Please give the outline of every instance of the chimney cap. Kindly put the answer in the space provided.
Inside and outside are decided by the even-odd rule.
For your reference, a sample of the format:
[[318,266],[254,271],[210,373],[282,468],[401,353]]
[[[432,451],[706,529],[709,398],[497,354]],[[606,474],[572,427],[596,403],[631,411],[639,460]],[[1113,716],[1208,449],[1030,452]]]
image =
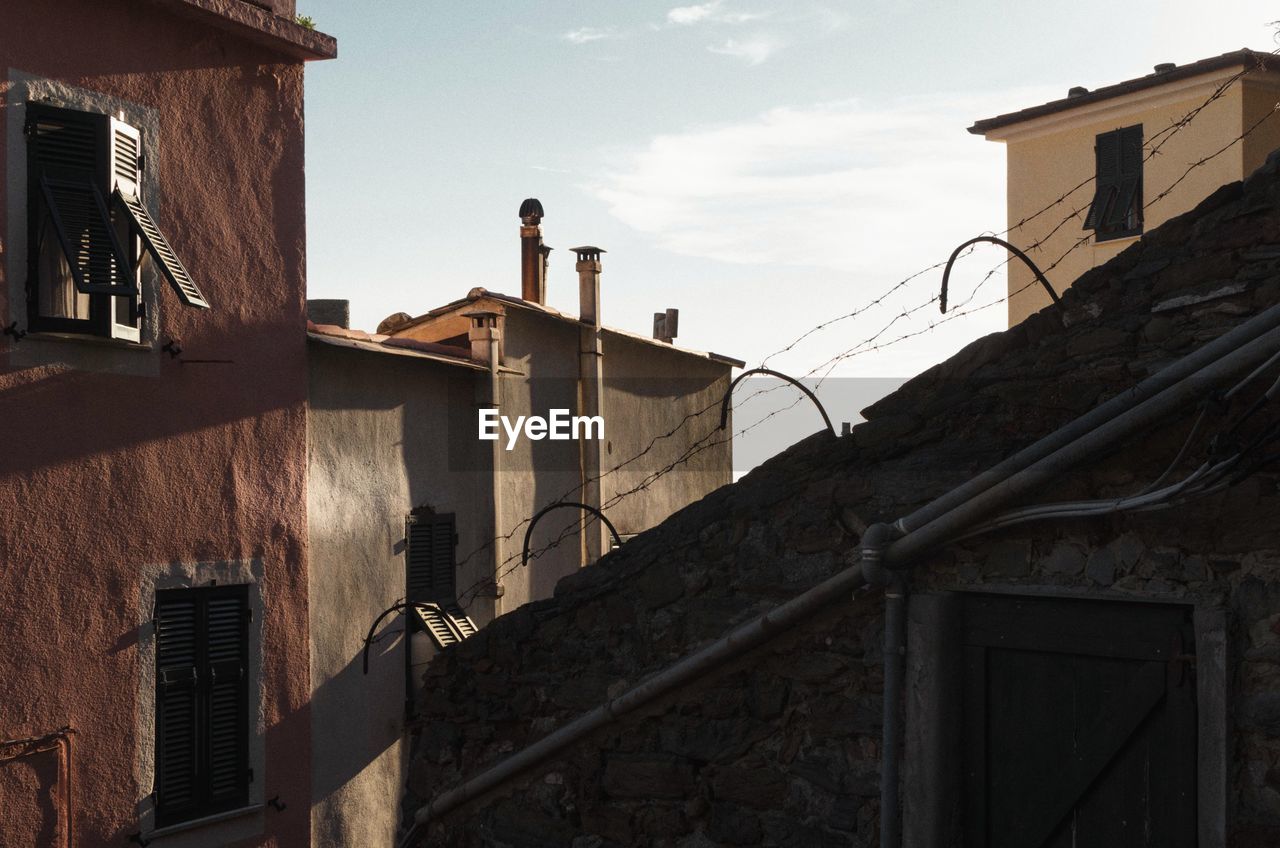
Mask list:
[[608,251],[601,248],[593,246],[577,246],[569,249],[577,254],[579,259],[594,258]]
[[535,198],[527,198],[521,204],[518,215],[522,219],[535,219],[533,223],[537,223],[544,215],[544,210],[539,200]]

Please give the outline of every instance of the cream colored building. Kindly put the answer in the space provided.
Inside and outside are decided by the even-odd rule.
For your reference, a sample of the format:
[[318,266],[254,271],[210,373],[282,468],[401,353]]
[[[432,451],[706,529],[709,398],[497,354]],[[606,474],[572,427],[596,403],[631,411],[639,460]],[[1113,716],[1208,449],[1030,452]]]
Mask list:
[[[1108,261],[1149,229],[1189,210],[1219,186],[1242,179],[1256,169],[1280,143],[1280,117],[1274,114],[1280,95],[1280,59],[1272,54],[1242,50],[1183,65],[1161,64],[1151,74],[1089,91],[1073,87],[1066,98],[976,122],[968,131],[1007,145],[1008,241],[1026,252],[1060,293],[1085,271]],[[1011,326],[1051,303],[1029,268],[1015,259],[1008,268],[1008,319]],[[1200,111],[1175,132],[1175,126],[1201,107]],[[1065,194],[1067,199],[1038,215]],[[1221,89],[1220,96],[1205,105]]]
[[[475,288],[465,296],[415,317],[397,312],[372,333],[351,329],[346,301],[308,301],[307,498],[312,697],[312,846],[394,846],[409,754],[406,728],[414,719],[413,697],[425,687],[421,671],[455,626],[463,634],[552,594],[558,581],[595,562],[611,548],[612,538],[597,521],[583,527],[579,508],[557,508],[539,521],[529,540],[535,554],[561,541],[522,567],[520,555],[529,517],[565,498],[602,509],[624,542],[732,480],[732,428],[718,434],[719,405],[741,360],[676,346],[675,310],[656,317],[652,337],[609,327],[602,321],[602,260],[599,248],[576,248],[577,304],[569,291],[556,292],[568,312],[547,305],[546,248],[541,243],[541,207],[531,200],[522,207],[520,296]],[[539,438],[480,440],[477,414],[494,408],[510,420],[562,410],[605,419],[604,431],[566,440]],[[435,604],[438,609],[379,616],[404,598]]]

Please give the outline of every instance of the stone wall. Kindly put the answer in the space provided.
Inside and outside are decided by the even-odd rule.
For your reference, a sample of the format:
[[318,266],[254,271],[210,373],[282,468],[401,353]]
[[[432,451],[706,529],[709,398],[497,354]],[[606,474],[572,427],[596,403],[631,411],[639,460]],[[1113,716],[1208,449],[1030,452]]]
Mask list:
[[[872,521],[891,520],[948,490],[1280,299],[1280,186],[1273,161],[1243,185],[1229,185],[1107,264],[1081,277],[1064,297],[1062,314],[1046,311],[1007,331],[983,338],[865,412],[869,420],[844,439],[818,433],[558,585],[554,597],[501,617],[470,641],[445,652],[429,667],[405,808],[411,810],[745,621],[854,563],[859,536]],[[879,590],[867,590],[638,715],[625,718],[491,794],[430,823],[423,845],[871,845],[878,839],[882,600]],[[916,591],[990,589],[1184,601],[1227,611],[1232,802],[1228,812],[1233,845],[1264,845],[1280,841],[1280,590],[1276,476],[1266,473],[1186,508],[1140,516],[1032,524],[939,551],[913,570]],[[1194,408],[1186,414],[1061,479],[1036,502],[1130,493],[1159,476],[1184,440]]]

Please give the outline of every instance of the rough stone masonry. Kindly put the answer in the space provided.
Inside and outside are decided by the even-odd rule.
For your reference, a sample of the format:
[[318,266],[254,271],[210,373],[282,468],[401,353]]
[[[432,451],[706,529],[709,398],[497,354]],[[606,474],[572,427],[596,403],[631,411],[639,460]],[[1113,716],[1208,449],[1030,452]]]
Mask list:
[[[1077,281],[1063,296],[1061,314],[1051,308],[1008,330],[982,338],[867,410],[867,421],[843,439],[820,432],[558,584],[555,598],[523,606],[437,658],[428,670],[404,810],[406,824],[423,803],[693,650],[854,562],[860,535],[871,522],[892,520],[948,490],[1280,299],[1280,180],[1275,158],[1244,183],[1230,184]],[[429,824],[421,844],[473,846],[778,845],[872,845],[878,833],[882,665],[882,593],[869,589],[638,715],[631,715],[497,791]],[[912,571],[915,590],[998,587],[1124,598],[1187,600],[1221,607],[1226,613],[1232,789],[1225,817],[1232,846],[1280,845],[1280,536],[1276,474],[1266,471],[1189,507],[1140,515],[1026,524],[939,551]],[[1157,477],[1179,450],[1195,410],[1060,479],[1043,501],[1128,495]]]

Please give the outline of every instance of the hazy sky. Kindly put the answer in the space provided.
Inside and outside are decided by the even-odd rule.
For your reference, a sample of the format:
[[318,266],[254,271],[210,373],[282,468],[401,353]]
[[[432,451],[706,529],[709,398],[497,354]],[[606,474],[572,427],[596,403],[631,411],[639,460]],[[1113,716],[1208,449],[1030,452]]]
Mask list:
[[[601,293],[606,324],[648,334],[654,311],[680,308],[680,345],[732,354],[754,364],[824,318],[852,311],[903,277],[940,260],[961,240],[1004,227],[1004,147],[965,132],[974,120],[1064,96],[1070,85],[1094,87],[1148,73],[1158,61],[1182,63],[1243,47],[1271,49],[1275,9],[1265,2],[975,2],[715,0],[693,6],[638,0],[616,3],[299,0],[299,10],[339,40],[339,58],[307,67],[308,276],[310,296],[350,298],[354,326],[372,330],[390,312],[419,314],[478,286],[519,294],[518,206],[524,197],[537,196],[545,206],[544,238],[551,247],[549,305],[576,310],[576,281],[569,246],[592,243],[606,249]],[[1005,325],[1002,305],[841,365],[840,376],[908,376],[952,353],[967,340]],[[925,301],[938,289],[938,271],[920,277],[890,304],[831,327],[770,364],[798,375],[874,334],[905,307]],[[953,284],[964,293],[1004,256],[992,247],[969,258]],[[897,324],[881,338],[892,339],[939,317],[933,307]],[[975,304],[1003,294],[1003,276],[988,281]]]

